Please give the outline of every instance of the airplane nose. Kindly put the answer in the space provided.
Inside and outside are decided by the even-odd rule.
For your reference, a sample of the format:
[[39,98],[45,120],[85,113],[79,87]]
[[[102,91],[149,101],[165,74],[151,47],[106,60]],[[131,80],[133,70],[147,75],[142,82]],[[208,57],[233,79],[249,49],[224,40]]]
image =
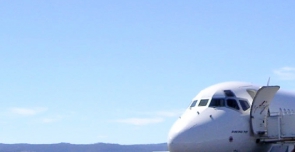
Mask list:
[[173,131],[172,133],[172,128],[169,133],[167,145],[168,145],[168,150],[171,152],[175,152],[175,148],[176,146],[175,145],[176,141],[175,138],[176,140],[175,136],[176,137],[174,133]]
[[187,129],[183,125],[182,123],[175,123],[171,129],[168,136],[168,143],[167,141],[169,151],[172,152],[181,152],[188,151],[189,148],[191,143],[191,142],[186,140],[190,139],[188,137],[190,136]]
[[[221,149],[217,149],[213,147],[212,148],[212,144],[219,143],[224,141],[226,142],[228,138],[227,132],[220,132],[223,126],[218,126],[220,122],[224,123],[224,120],[232,122],[228,120],[224,110],[218,110],[211,108],[206,108],[205,110],[201,111],[202,115],[199,114],[195,111],[191,110],[187,110],[172,126],[168,135],[168,141],[167,141],[169,152],[194,152],[198,151],[202,152],[210,150],[211,151],[218,151]],[[215,136],[218,132],[219,136]],[[211,114],[214,113],[214,116]]]
[[185,138],[187,133],[185,131],[183,132],[176,132],[172,133],[169,135],[168,144],[168,148],[170,152],[179,152],[190,151],[188,150],[190,146],[190,142],[187,141],[187,138]]
[[168,142],[168,148],[169,152],[177,152],[177,148],[178,150],[179,148],[176,144],[175,142],[169,141]]
[[[202,151],[202,147],[204,147],[204,141],[203,141],[207,136],[211,134],[212,129],[208,129],[208,127],[212,126],[211,122],[212,122],[211,118],[209,117],[210,116],[201,118],[193,111],[187,111],[185,114],[174,123],[168,135],[168,143],[167,141],[169,151],[172,152],[196,152],[196,148],[198,151]],[[205,112],[204,115],[208,115]]]
[[180,152],[181,150],[179,146],[180,146],[179,133],[174,132],[171,130],[169,134],[168,141],[168,150],[171,152],[178,152],[178,151]]

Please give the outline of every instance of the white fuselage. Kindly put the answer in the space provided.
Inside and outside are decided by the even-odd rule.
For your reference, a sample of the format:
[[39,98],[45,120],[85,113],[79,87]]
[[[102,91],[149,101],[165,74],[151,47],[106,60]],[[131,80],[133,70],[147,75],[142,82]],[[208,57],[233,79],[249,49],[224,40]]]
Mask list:
[[[236,82],[227,82],[211,86],[201,91],[193,100],[192,104],[174,124],[169,132],[168,143],[169,152],[196,152],[200,151],[221,152],[221,151],[228,152],[230,151],[235,152],[242,152],[265,151],[270,148],[270,144],[257,143],[257,139],[253,134],[250,124],[250,108],[256,92],[260,87],[248,83]],[[268,109],[278,113],[280,109],[290,108],[291,104],[295,108],[295,95],[291,93],[277,92],[271,107]],[[281,99],[285,99],[284,103],[282,103]],[[217,100],[215,104],[213,104],[213,100]]]

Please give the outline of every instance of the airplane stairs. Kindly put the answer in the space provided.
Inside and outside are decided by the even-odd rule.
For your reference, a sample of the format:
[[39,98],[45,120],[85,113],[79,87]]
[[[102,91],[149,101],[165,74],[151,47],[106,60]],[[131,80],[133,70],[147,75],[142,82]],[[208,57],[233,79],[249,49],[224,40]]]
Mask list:
[[[250,112],[250,122],[253,134],[256,136],[256,143],[265,143],[272,144],[269,152],[291,152],[289,151],[295,152],[294,146],[295,144],[295,111],[291,109],[285,109],[279,108],[277,112],[272,111],[271,112],[269,108],[274,97],[280,87],[278,86],[262,86],[257,92],[253,99]],[[293,102],[293,98],[286,98],[289,102]],[[293,106],[289,108],[294,108]]]
[[268,152],[295,152],[295,145],[294,147],[295,141],[295,111],[286,110],[285,109],[283,113],[281,109],[281,113],[274,113],[267,117],[266,120],[266,131],[264,134],[260,135],[260,138],[258,138],[259,142],[266,143],[272,143],[272,145]]
[[290,144],[273,144],[269,150],[267,151],[270,152],[294,152],[294,145]]
[[262,132],[260,140],[263,141],[290,141],[288,142],[292,141],[295,142],[295,112],[285,110],[285,112],[283,112],[272,114],[265,119],[267,121],[266,124],[266,129],[267,129],[263,134]]

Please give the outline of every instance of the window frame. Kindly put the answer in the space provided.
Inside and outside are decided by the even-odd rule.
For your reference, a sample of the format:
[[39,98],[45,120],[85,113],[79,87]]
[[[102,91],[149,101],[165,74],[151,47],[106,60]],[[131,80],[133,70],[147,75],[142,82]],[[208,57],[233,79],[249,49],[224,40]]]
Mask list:
[[[225,98],[225,103],[227,108],[233,109],[237,111],[241,111],[241,106],[239,104],[237,100],[239,98]],[[233,107],[229,106],[227,101],[229,100],[235,100],[236,105],[237,103],[238,109]]]
[[[211,98],[210,102],[208,106],[209,107],[214,107],[212,108],[221,107],[226,107],[225,101],[226,103],[226,98]],[[222,100],[223,100],[223,106],[217,105],[219,106],[214,105],[216,106],[211,105],[213,100],[219,100],[217,99]]]
[[[201,99],[198,105],[198,107],[206,107],[208,105],[209,99]],[[203,104],[205,100],[206,104],[204,106]],[[202,104],[202,105],[201,106],[201,104]]]
[[197,107],[197,104],[199,100],[194,100],[189,107],[190,108]]
[[[251,106],[249,102],[247,101],[249,100],[239,98],[238,99],[240,106],[244,112],[245,111],[246,111],[252,108],[251,107]],[[244,101],[242,102],[247,103],[248,107],[246,110],[244,110],[243,105],[242,107],[241,101]]]

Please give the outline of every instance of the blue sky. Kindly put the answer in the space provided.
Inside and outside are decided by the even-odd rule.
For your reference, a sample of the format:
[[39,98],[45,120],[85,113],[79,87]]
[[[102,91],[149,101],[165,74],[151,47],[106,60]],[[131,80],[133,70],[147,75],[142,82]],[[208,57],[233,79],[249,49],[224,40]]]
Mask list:
[[268,78],[271,77],[271,84],[280,85],[282,89],[287,89],[295,91],[295,27],[295,1],[189,1],[153,0],[147,1],[125,0],[96,1],[56,0],[47,1],[35,0],[22,1],[0,1],[0,8],[0,99],[1,103],[0,112],[0,143],[54,143],[65,142],[77,144],[87,144],[101,142],[125,144],[142,144],[166,142],[168,132],[172,124],[189,104],[192,98],[201,90],[213,84],[226,81],[245,81],[263,85],[267,83]]

